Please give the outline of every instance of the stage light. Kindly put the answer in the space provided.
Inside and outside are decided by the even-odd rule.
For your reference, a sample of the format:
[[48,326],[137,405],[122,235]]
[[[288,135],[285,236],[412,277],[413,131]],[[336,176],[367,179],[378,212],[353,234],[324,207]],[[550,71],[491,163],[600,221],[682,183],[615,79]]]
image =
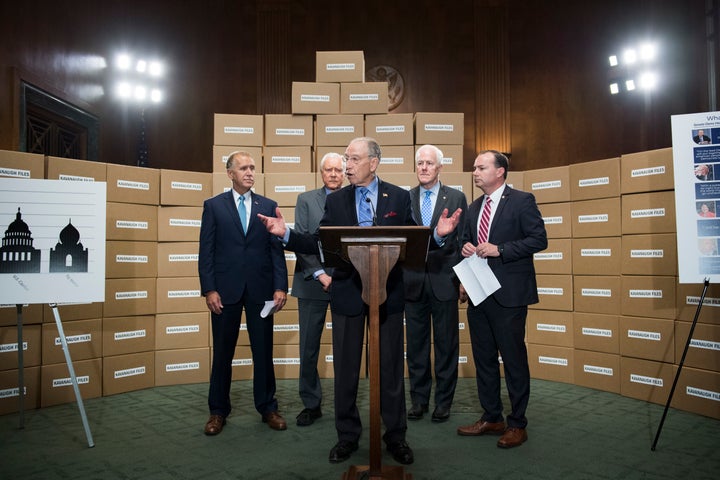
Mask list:
[[640,46],[640,59],[647,62],[654,60],[657,53],[657,48],[655,44],[650,43],[646,43]]
[[606,80],[612,95],[621,94],[638,90],[649,91],[657,88],[661,81],[662,72],[659,65],[661,50],[657,42],[653,40],[630,44],[623,48],[621,56],[613,54],[608,57],[609,65]]
[[132,92],[132,88],[129,83],[125,82],[120,82],[117,86],[116,90],[117,94],[120,98],[127,99],[131,97]]
[[134,92],[133,96],[135,100],[142,101],[146,99],[147,95],[147,91],[145,87],[141,85],[137,85],[134,89]]
[[634,64],[637,60],[637,54],[636,50],[632,49],[626,49],[623,55],[623,60],[626,65],[630,65]]
[[127,54],[119,54],[116,59],[116,64],[118,69],[122,71],[127,70],[130,68],[131,62],[131,57]]
[[610,55],[608,61],[609,59],[609,65],[612,67],[614,67],[618,65],[618,59],[616,55]]
[[613,96],[614,95],[619,93],[619,87],[617,83],[612,83],[609,88],[610,88],[610,92]]
[[145,72],[147,68],[147,63],[145,60],[139,59],[136,65],[136,71],[140,73],[145,73]]
[[164,69],[162,64],[158,61],[152,61],[149,65],[149,74],[154,77],[159,77],[163,75]]
[[627,91],[632,91],[636,88],[634,80],[630,79],[625,82],[626,87]]
[[653,89],[656,87],[658,80],[657,75],[653,72],[646,72],[641,75],[639,81],[640,87],[644,89]]
[[158,89],[152,89],[150,97],[152,102],[155,103],[160,103],[162,100],[162,92]]

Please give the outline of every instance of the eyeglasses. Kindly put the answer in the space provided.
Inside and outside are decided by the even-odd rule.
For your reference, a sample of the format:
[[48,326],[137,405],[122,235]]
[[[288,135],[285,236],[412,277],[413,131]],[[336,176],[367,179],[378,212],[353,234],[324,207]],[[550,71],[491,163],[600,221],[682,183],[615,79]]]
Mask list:
[[343,155],[343,158],[346,163],[353,164],[358,164],[363,160],[366,158],[373,158],[368,155],[361,157],[354,156],[348,157],[347,155]]

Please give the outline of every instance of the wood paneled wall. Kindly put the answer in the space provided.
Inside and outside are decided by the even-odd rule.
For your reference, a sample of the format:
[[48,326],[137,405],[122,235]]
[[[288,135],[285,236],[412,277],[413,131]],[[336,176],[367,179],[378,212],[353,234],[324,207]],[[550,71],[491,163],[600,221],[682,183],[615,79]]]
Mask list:
[[[281,0],[178,2],[173,4],[157,0],[110,2],[75,0],[64,2],[30,0],[23,2],[4,2],[0,8],[0,148],[13,149],[18,145],[17,81],[25,80],[101,117],[100,160],[111,163],[132,164],[136,162],[140,110],[121,104],[112,97],[112,59],[122,47],[156,53],[169,62],[166,103],[146,110],[150,167],[211,171],[212,113],[290,113],[291,81],[314,81],[315,50],[364,50],[367,67],[390,65],[403,75],[406,96],[394,112],[457,111],[465,112],[465,167],[469,170],[478,149],[493,148],[512,153],[513,168],[523,170],[601,159],[670,145],[670,115],[707,110],[707,68],[704,52],[704,0],[628,0],[621,2],[594,2],[522,0],[398,0],[391,2],[376,0]],[[648,97],[639,94],[611,97],[608,93],[607,56],[629,40],[642,37],[659,38],[666,65],[660,91]],[[106,68],[94,69],[98,59],[106,61]]]

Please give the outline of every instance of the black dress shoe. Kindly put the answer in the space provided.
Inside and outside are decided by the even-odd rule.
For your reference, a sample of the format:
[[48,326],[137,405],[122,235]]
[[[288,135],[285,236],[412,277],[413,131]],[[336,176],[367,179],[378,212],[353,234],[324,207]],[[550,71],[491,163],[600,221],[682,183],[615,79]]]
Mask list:
[[418,420],[423,418],[423,414],[428,411],[428,405],[412,404],[411,408],[409,409],[407,414],[407,418],[413,420]]
[[393,443],[387,445],[387,449],[392,455],[394,460],[401,464],[408,465],[414,463],[414,455],[412,450],[409,446],[405,440]]
[[331,450],[329,456],[329,463],[340,463],[350,458],[351,454],[357,450],[358,450],[358,442],[338,441],[335,446]]
[[433,412],[431,417],[432,421],[437,423],[444,422],[448,420],[450,415],[450,407],[436,406]]
[[297,426],[308,426],[313,424],[316,419],[322,417],[321,407],[319,407],[315,409],[306,408],[300,412],[296,418],[297,422]]

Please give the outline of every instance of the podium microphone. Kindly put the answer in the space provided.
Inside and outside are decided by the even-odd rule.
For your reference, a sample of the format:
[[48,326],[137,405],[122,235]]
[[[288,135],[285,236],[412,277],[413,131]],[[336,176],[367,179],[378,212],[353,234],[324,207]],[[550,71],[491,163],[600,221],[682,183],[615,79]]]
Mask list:
[[372,213],[372,226],[377,226],[377,221],[376,212],[371,200],[369,197],[366,197],[365,200],[370,206]]

